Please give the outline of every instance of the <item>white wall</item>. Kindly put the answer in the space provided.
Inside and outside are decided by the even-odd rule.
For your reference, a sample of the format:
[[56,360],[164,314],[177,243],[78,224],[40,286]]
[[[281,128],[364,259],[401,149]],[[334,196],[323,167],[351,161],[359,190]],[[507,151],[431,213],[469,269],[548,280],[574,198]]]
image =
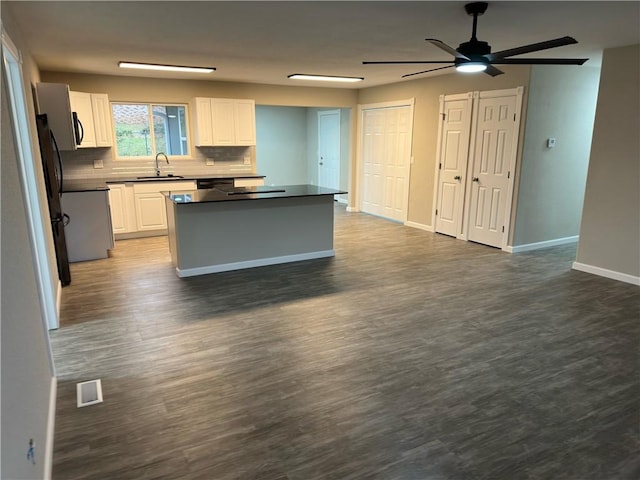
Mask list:
[[303,107],[283,107],[256,105],[256,172],[262,175],[266,175],[265,184],[270,185],[281,185],[304,184],[308,183],[307,142],[307,125],[306,121],[307,109]]
[[[0,241],[1,269],[1,307],[0,322],[2,376],[1,381],[1,466],[0,477],[4,479],[39,479],[48,477],[47,466],[51,466],[45,459],[45,446],[47,442],[48,422],[54,420],[49,418],[49,407],[56,390],[51,390],[53,377],[53,367],[49,356],[48,335],[43,318],[32,253],[26,209],[19,170],[13,128],[9,114],[4,67],[2,76],[1,165],[1,188],[0,192],[2,225]],[[35,465],[26,459],[29,439],[34,439],[36,447]],[[5,16],[2,23],[6,26]]]
[[[579,232],[598,88],[600,71],[598,67],[578,66],[533,66],[531,70],[525,128],[522,134],[524,145],[519,172],[520,178],[516,200],[516,214],[513,240],[512,245],[517,246],[577,236]],[[549,137],[556,138],[556,147],[547,149],[546,142]]]
[[577,256],[575,268],[640,284],[640,63],[640,45],[604,50],[591,153],[587,180]]

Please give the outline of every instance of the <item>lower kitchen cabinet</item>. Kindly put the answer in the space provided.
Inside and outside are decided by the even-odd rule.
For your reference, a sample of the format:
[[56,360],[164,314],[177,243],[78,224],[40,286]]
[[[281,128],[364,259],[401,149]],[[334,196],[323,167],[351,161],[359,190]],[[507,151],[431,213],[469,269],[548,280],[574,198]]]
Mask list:
[[160,192],[172,190],[196,190],[196,181],[189,181],[173,180],[171,181],[162,181],[136,182],[120,184],[109,184],[113,229],[116,239],[163,235],[167,234],[166,207],[164,197]]
[[113,248],[114,242],[111,220],[109,197],[107,190],[98,190],[94,191],[66,192],[62,195],[62,209],[70,218],[69,222],[65,229],[68,257],[70,262],[75,262],[107,258],[109,249]]

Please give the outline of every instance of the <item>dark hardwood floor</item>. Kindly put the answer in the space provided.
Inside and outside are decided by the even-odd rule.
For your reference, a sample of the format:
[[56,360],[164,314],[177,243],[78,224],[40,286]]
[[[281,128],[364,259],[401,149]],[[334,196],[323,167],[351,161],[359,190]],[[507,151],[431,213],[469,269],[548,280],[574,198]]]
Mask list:
[[[179,279],[171,266],[166,237],[119,241],[110,259],[72,264],[73,283],[62,291],[62,328],[50,333],[59,381],[58,389],[53,477],[57,480],[86,479],[346,480],[545,479],[640,479],[639,398],[640,288],[572,270],[576,246],[557,247],[516,255],[336,208],[336,258]],[[103,379],[104,404],[76,409],[75,384],[97,378]]]

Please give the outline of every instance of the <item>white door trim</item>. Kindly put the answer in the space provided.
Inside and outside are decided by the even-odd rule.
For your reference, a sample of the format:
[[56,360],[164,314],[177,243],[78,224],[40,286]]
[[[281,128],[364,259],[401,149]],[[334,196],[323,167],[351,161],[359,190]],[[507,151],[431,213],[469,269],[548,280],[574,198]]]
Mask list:
[[[358,104],[357,131],[357,137],[356,174],[355,183],[356,191],[354,207],[349,211],[361,211],[362,193],[363,180],[362,177],[364,170],[363,141],[364,130],[363,128],[365,111],[369,110],[402,107],[410,107],[411,128],[409,130],[409,135],[410,149],[412,152],[413,142],[413,131],[415,98],[409,98],[409,99],[385,102],[366,104]],[[409,194],[410,190],[410,176],[411,172],[412,154],[410,160],[407,164],[407,185],[405,197],[403,200],[404,210],[403,224],[407,224]]]

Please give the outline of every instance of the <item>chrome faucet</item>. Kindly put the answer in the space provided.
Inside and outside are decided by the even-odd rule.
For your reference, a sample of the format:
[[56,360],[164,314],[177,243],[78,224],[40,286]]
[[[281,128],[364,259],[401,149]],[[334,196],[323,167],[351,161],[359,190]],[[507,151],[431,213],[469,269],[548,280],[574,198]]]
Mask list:
[[160,177],[160,170],[158,160],[160,155],[164,156],[165,160],[167,164],[170,164],[169,160],[167,156],[164,152],[158,152],[155,158],[156,176]]

